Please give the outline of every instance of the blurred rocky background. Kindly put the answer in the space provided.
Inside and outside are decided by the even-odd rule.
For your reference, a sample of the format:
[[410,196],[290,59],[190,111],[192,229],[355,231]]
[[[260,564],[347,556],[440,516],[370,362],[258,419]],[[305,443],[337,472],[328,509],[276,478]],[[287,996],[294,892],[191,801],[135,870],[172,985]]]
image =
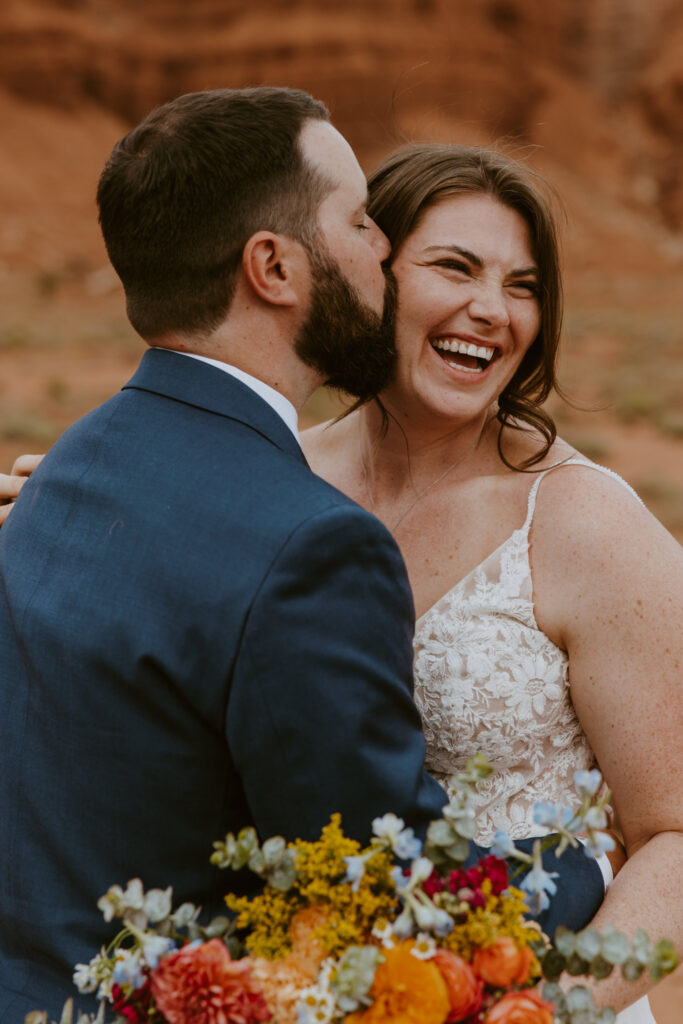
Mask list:
[[[99,238],[94,200],[97,177],[114,141],[153,107],[183,92],[217,87],[274,84],[303,87],[325,101],[368,170],[395,146],[411,139],[497,144],[545,174],[561,194],[568,214],[564,236],[567,302],[561,377],[580,410],[554,401],[561,432],[587,455],[623,473],[679,540],[683,537],[683,4],[676,0],[271,0],[2,0],[0,18],[0,468],[6,469],[19,452],[44,450],[72,420],[116,390],[131,374],[143,348],[125,320],[122,295]],[[683,980],[665,982],[655,1000],[659,1024],[679,1024],[683,1018]],[[319,392],[306,409],[305,423],[328,414],[335,401]]]
[[[622,472],[679,539],[683,537],[683,131],[683,4],[676,0],[280,0],[4,0],[0,12],[0,459],[4,467],[20,450],[45,448],[70,421],[122,384],[137,361],[141,346],[126,323],[118,282],[108,266],[97,228],[93,196],[99,171],[113,142],[152,107],[184,91],[262,83],[301,86],[326,101],[368,170],[403,140],[431,139],[496,144],[545,173],[564,199],[568,216],[564,240],[568,300],[561,376],[581,410],[554,402],[562,432],[586,454]],[[318,394],[306,411],[313,419],[329,412],[330,399]]]

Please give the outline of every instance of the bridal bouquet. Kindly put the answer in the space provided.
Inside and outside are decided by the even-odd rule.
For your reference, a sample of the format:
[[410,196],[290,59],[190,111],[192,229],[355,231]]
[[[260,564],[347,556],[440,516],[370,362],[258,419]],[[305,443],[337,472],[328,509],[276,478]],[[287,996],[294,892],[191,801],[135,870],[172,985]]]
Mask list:
[[[465,870],[469,841],[474,835],[473,788],[491,770],[483,758],[474,758],[455,782],[455,795],[439,820],[431,824],[424,847],[394,814],[374,819],[372,840],[366,848],[344,835],[338,814],[333,817],[317,841],[288,843],[276,836],[260,845],[253,828],[214,844],[213,864],[234,870],[250,869],[263,879],[263,888],[253,897],[226,896],[232,918],[218,917],[205,927],[198,924],[199,909],[187,902],[173,911],[171,889],[144,891],[139,878],[112,888],[98,901],[106,922],[119,917],[124,926],[109,947],[75,969],[74,980],[81,993],[95,993],[102,1001],[97,1018],[81,1014],[77,1024],[104,1024],[107,1004],[118,1021],[130,1024],[250,1024],[267,1020],[279,1024],[548,1024],[610,1024],[615,1016],[612,1010],[595,1011],[588,990],[578,986],[565,995],[555,983],[563,971],[604,978],[618,964],[626,977],[636,978],[647,968],[658,978],[676,967],[675,951],[665,939],[654,947],[642,931],[631,942],[614,931],[600,936],[592,927],[578,934],[560,932],[553,945],[524,912],[543,909],[555,888],[552,875],[542,869],[540,839],[530,855],[519,852],[501,832],[491,855]],[[537,808],[538,819],[558,832],[560,853],[580,830],[596,855],[612,842],[599,829],[605,826],[605,796],[597,797],[601,777],[597,773],[577,773],[580,808],[574,813],[545,804]],[[528,870],[518,887],[511,884],[506,857],[518,859]],[[27,1016],[26,1024],[47,1021],[45,1013]],[[62,1024],[73,1021],[72,1008],[66,1005]],[[536,986],[541,978],[547,979],[542,997]]]

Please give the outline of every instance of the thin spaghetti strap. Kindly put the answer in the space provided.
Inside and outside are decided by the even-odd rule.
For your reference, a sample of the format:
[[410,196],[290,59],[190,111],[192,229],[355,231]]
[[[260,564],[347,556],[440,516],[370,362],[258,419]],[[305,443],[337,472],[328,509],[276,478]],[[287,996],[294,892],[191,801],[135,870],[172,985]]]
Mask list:
[[597,471],[614,479],[630,492],[642,506],[647,507],[635,490],[621,477],[617,473],[610,469],[585,459],[573,457],[559,463],[539,473],[529,493],[527,516],[523,528],[527,534],[530,529],[535,509],[538,489],[544,476],[553,471],[566,466],[579,466]]
[[526,534],[528,534],[533,517],[538,489],[543,478],[550,469],[539,473],[530,490],[528,499],[527,514],[522,530]]

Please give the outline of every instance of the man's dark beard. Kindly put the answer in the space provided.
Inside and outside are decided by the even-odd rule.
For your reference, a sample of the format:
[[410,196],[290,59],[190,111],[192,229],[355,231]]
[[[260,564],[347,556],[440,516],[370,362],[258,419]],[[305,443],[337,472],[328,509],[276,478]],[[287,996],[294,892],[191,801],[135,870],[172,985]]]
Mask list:
[[325,375],[325,385],[343,390],[363,402],[375,397],[389,382],[393,374],[396,358],[394,335],[394,317],[396,305],[396,283],[391,271],[385,271],[386,282],[384,311],[381,317],[364,302],[339,269],[338,264],[326,253],[307,246],[313,283],[310,312],[295,343],[296,352],[303,361]]

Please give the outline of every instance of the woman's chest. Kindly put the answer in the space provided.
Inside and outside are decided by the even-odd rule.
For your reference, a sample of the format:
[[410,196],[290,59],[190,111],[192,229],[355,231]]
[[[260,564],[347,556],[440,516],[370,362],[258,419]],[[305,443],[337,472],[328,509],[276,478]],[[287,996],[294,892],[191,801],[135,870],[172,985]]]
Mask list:
[[421,616],[462,580],[464,580],[523,525],[526,512],[526,496],[512,489],[506,494],[504,489],[484,489],[483,493],[460,491],[455,487],[446,495],[437,497],[418,512],[406,518],[395,530],[395,536],[405,561],[413,593],[417,618]]

